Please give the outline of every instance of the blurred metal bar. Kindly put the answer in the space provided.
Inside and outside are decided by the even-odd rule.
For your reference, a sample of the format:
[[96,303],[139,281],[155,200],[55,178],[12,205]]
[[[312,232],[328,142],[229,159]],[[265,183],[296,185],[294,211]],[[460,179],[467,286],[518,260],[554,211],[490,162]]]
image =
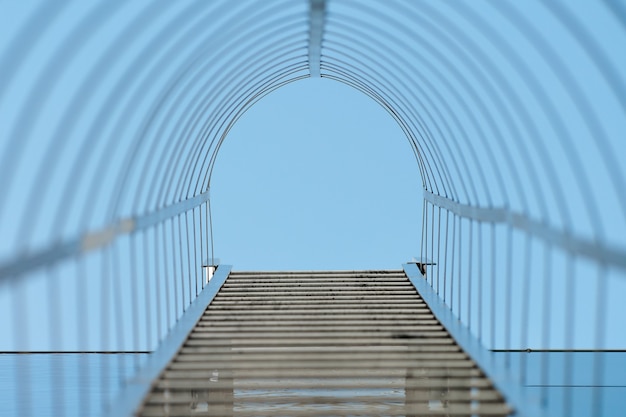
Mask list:
[[611,247],[600,241],[594,241],[572,235],[564,231],[556,229],[550,225],[533,219],[524,214],[515,212],[501,207],[482,207],[466,205],[424,190],[424,198],[432,204],[446,209],[464,218],[480,222],[497,223],[503,223],[513,228],[521,230],[545,242],[558,247],[574,255],[578,255],[592,259],[597,263],[626,270],[626,252],[618,248]]
[[457,318],[423,278],[415,264],[404,264],[404,271],[419,293],[422,298],[428,305],[433,314],[452,336],[457,344],[462,348],[491,380],[496,388],[500,391],[516,411],[516,416],[523,417],[536,417],[547,416],[546,412],[539,403],[535,402],[524,393],[524,388],[509,370],[473,336],[467,326]]
[[204,203],[209,199],[210,189],[203,193],[183,201],[178,202],[144,215],[119,220],[100,230],[86,233],[80,237],[61,243],[54,243],[49,247],[30,254],[25,254],[12,259],[0,266],[0,284],[14,280],[21,275],[34,270],[51,265],[63,259],[81,255],[87,252],[103,248],[114,241],[118,236],[143,230],[153,226]]
[[117,400],[108,411],[108,416],[114,417],[134,415],[135,410],[150,390],[154,381],[158,378],[162,370],[169,364],[171,360],[179,350],[198,321],[204,313],[207,307],[215,297],[230,273],[232,266],[220,265],[217,269],[211,281],[193,302],[184,315],[170,332],[156,351],[151,355],[147,364],[132,379],[128,381],[122,393],[122,397]]

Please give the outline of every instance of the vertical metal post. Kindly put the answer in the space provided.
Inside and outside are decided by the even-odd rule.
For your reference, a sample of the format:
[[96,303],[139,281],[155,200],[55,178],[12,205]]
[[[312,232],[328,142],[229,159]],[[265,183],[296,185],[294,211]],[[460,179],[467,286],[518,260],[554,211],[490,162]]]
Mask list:
[[447,298],[446,287],[447,280],[448,262],[448,249],[449,227],[449,212],[446,208],[445,212],[446,214],[445,237],[444,257],[445,261],[444,263],[443,280],[443,300],[445,304]]
[[174,322],[178,322],[179,313],[179,303],[178,286],[178,282],[176,278],[177,272],[177,265],[176,263],[178,252],[176,249],[176,242],[175,225],[174,218],[169,218],[171,232],[172,268],[172,284],[174,292]]

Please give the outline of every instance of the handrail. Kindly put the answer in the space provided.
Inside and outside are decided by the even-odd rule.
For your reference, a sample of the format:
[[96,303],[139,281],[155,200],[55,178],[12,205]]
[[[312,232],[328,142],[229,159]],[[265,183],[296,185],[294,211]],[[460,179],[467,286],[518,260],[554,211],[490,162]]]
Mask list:
[[436,194],[424,189],[424,199],[437,207],[443,208],[461,217],[481,222],[507,225],[513,228],[518,229],[538,238],[552,245],[560,248],[574,255],[588,258],[600,263],[626,270],[626,251],[606,244],[602,242],[574,236],[566,231],[558,230],[545,223],[535,220],[524,214],[502,207],[482,207],[463,204],[448,198]]
[[135,415],[135,412],[151,389],[153,384],[184,343],[188,336],[204,313],[207,307],[215,297],[230,274],[232,266],[228,265],[219,265],[212,278],[188,309],[185,314],[159,346],[156,351],[152,352],[148,361],[129,381],[125,382],[121,397],[117,399],[107,411],[105,415],[113,417]]
[[476,363],[485,374],[490,378],[494,385],[503,395],[507,401],[516,411],[516,416],[523,417],[540,417],[548,415],[546,410],[542,408],[538,398],[532,398],[525,392],[518,376],[513,373],[502,361],[497,360],[495,356],[491,354],[469,330],[452,312],[427,282],[415,263],[403,264],[403,269],[408,277],[439,322],[444,326],[457,343]]
[[33,271],[37,269],[50,266],[64,259],[82,255],[88,252],[100,249],[110,244],[120,236],[133,233],[147,229],[173,217],[206,203],[210,196],[210,189],[203,193],[143,215],[121,219],[97,231],[87,232],[79,237],[73,238],[61,243],[54,243],[49,246],[34,253],[28,253],[12,259],[0,265],[0,284],[13,281],[19,276]]

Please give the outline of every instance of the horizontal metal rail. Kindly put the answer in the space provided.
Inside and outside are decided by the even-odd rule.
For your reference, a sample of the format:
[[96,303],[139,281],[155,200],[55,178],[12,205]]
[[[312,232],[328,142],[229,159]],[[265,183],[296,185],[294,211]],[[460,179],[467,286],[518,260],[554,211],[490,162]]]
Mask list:
[[534,220],[524,214],[515,212],[503,207],[480,207],[463,204],[425,190],[424,199],[436,206],[443,208],[461,217],[470,219],[480,222],[506,224],[511,227],[525,232],[572,254],[589,258],[606,265],[626,270],[626,251],[608,246],[602,242],[585,239],[557,229],[548,224]]
[[49,246],[36,252],[24,254],[14,258],[0,265],[0,284],[9,282],[24,274],[40,268],[47,267],[64,259],[82,255],[88,252],[102,248],[108,245],[120,236],[147,229],[177,215],[192,209],[208,201],[210,192],[208,189],[203,193],[186,200],[181,201],[140,216],[121,219],[99,230],[87,232],[81,236],[59,243],[53,243]]
[[133,415],[137,407],[150,390],[162,371],[181,348],[190,333],[203,315],[207,307],[215,297],[231,272],[231,266],[225,265],[220,265],[209,283],[193,302],[184,315],[160,346],[151,356],[145,367],[134,376],[127,384],[120,399],[107,411],[109,416],[128,416]]
[[[336,285],[323,284],[308,295],[311,305],[302,313],[300,305],[277,301],[273,291],[281,276],[274,274],[231,274],[202,316],[182,347],[159,374],[137,414],[144,416],[181,416],[200,411],[209,415],[431,415],[436,414],[508,416],[513,410],[473,360],[454,341],[425,306],[415,288],[403,274],[403,283],[385,300],[383,308],[372,311],[370,302],[360,298],[363,291],[376,295],[389,278],[397,278],[397,272],[384,273],[354,272],[353,278],[359,278],[359,285],[345,280],[345,273],[339,273]],[[315,288],[319,282],[317,273],[303,274],[285,273],[285,277],[299,276],[299,282],[291,281],[280,289],[285,296],[300,292],[300,288]],[[317,304],[323,294],[337,291],[355,296],[354,304],[345,305],[339,300],[324,302],[321,307]],[[233,300],[233,292],[227,290],[246,283],[249,296],[263,295],[252,304]],[[396,306],[396,297],[405,298],[405,288],[410,290],[415,311],[404,313],[405,308]],[[362,324],[358,327],[345,325],[345,316],[357,316]],[[272,307],[266,311],[256,312],[262,306]],[[295,328],[292,321],[301,318]],[[327,277],[329,272],[321,272],[320,276]],[[265,323],[257,323],[265,316]]]
[[408,278],[413,284],[434,315],[450,334],[455,341],[487,375],[509,403],[516,409],[516,415],[520,417],[529,416],[539,417],[547,415],[545,411],[538,402],[528,398],[523,391],[523,385],[514,377],[506,366],[495,358],[492,352],[486,349],[464,324],[457,318],[430,285],[419,270],[417,264],[405,264],[404,269]]

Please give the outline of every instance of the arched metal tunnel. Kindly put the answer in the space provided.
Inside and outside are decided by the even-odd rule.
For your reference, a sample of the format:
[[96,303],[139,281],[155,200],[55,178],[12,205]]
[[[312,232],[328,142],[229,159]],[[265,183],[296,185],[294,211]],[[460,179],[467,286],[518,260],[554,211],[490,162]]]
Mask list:
[[[624,348],[621,298],[626,292],[626,139],[626,53],[626,7],[622,1],[582,2],[455,2],[276,0],[269,1],[155,2],[61,2],[29,1],[3,5],[0,21],[0,231],[0,315],[4,316],[2,351],[151,351],[166,337],[205,286],[204,267],[216,266],[210,200],[211,178],[220,148],[239,119],[262,98],[288,84],[318,76],[353,87],[379,104],[399,124],[413,152],[423,189],[422,236],[416,236],[417,263],[436,263],[426,267],[426,281],[447,307],[487,349],[507,351],[526,348],[607,350]],[[594,382],[603,381],[605,364],[597,358]],[[133,373],[120,371],[115,385]],[[595,395],[593,406],[603,403]]]

